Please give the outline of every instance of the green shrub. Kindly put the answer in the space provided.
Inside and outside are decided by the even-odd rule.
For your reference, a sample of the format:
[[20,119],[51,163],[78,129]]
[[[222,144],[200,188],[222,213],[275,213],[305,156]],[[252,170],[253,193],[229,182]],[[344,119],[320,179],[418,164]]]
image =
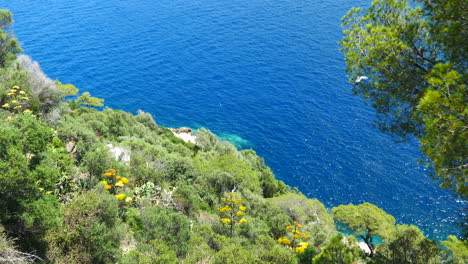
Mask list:
[[240,152],[243,160],[250,164],[251,167],[257,172],[261,185],[263,192],[263,197],[268,198],[278,196],[286,193],[290,191],[290,187],[285,184],[281,181],[276,179],[273,173],[270,168],[265,165],[263,158],[261,158],[252,150],[244,150]]
[[61,226],[50,231],[47,236],[49,243],[49,249],[48,256],[51,261],[58,263],[116,263],[120,259],[121,253],[119,246],[121,236],[119,228],[118,206],[119,202],[114,196],[109,194],[102,186],[77,196],[71,201],[65,205],[64,212],[64,217]]
[[86,171],[90,173],[90,175],[99,178],[111,167],[112,163],[112,159],[110,155],[109,150],[105,145],[101,144],[96,144],[94,150],[86,153],[83,158],[83,164],[86,169]]
[[174,212],[172,210],[161,207],[147,207],[142,209],[141,214],[141,220],[143,227],[143,231],[139,235],[141,241],[149,241],[157,239],[163,240],[172,250],[176,251],[178,257],[185,257],[189,249],[190,233],[188,219],[184,216]]
[[[280,245],[274,240],[269,237],[259,236],[255,245],[255,253],[260,262],[258,263],[273,264],[279,263],[284,264],[294,264],[299,262],[295,255],[292,251]],[[309,260],[308,264],[312,263]],[[303,255],[306,253],[301,254],[299,255]]]
[[334,221],[331,215],[327,211],[323,204],[316,199],[309,199],[301,194],[290,193],[285,195],[280,196],[269,199],[272,204],[280,208],[290,216],[292,220],[303,224],[305,233],[309,234],[309,243],[319,246],[323,245],[324,242],[328,240],[336,233]]
[[174,200],[175,200],[179,208],[184,214],[188,216],[192,216],[200,210],[209,210],[209,205],[203,202],[198,193],[198,190],[192,185],[188,184],[181,180],[176,187]]
[[312,263],[315,264],[328,264],[332,263],[349,264],[356,263],[356,261],[364,258],[363,253],[360,248],[356,247],[349,247],[342,241],[343,237],[340,233],[330,240],[328,245],[324,248],[320,254],[314,257]]
[[45,150],[46,146],[52,140],[53,136],[53,131],[50,127],[46,125],[39,119],[28,114],[19,114],[14,117],[12,121],[14,126],[18,129],[17,132],[21,137],[21,144],[24,149],[24,153],[28,153],[37,154]]
[[179,263],[175,251],[171,247],[167,246],[163,240],[153,240],[146,243],[138,244],[136,249],[130,251],[123,256],[121,263],[124,264],[174,264]]
[[244,190],[249,190],[255,193],[261,193],[261,187],[256,172],[246,163],[236,158],[236,156],[232,154],[226,154],[228,155],[217,156],[205,161],[198,159],[196,161],[197,170],[200,174],[200,178],[197,178],[197,182],[201,187],[219,196],[226,192],[230,192],[236,188]]
[[181,263],[187,264],[198,263],[210,263],[210,261],[215,253],[206,242],[204,237],[198,234],[194,233],[193,232],[191,237],[190,244],[190,248],[186,258],[181,260]]
[[214,255],[213,264],[239,264],[252,263],[256,263],[259,261],[254,254],[254,250],[250,250],[246,249],[237,241],[233,239],[230,239],[217,242],[221,245],[221,250]]
[[389,242],[377,245],[376,254],[374,258],[375,263],[396,264],[431,264],[440,263],[439,254],[441,251],[435,240],[431,240],[427,239],[419,228],[413,225],[397,225],[393,235],[389,240]]

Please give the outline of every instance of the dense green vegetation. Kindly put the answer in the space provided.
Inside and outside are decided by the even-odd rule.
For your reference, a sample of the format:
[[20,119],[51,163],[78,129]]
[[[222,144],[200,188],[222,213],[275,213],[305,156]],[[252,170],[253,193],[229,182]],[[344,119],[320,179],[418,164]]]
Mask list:
[[[434,172],[434,178],[440,181],[442,187],[451,189],[466,199],[468,195],[467,175],[468,167],[468,142],[467,73],[466,69],[467,63],[467,1],[459,0],[416,0],[413,6],[407,0],[374,0],[369,8],[364,11],[360,8],[354,8],[343,18],[343,24],[345,36],[341,43],[346,60],[350,81],[355,83],[355,92],[370,100],[378,115],[377,123],[382,130],[404,137],[414,135],[419,138],[422,152],[429,158],[428,165]],[[361,76],[367,76],[367,80],[355,81]]]
[[[140,112],[136,115],[107,108],[97,109],[104,101],[87,93],[82,94],[72,85],[50,80],[40,70],[39,66],[24,55],[16,55],[20,50],[11,35],[6,31],[12,20],[9,12],[0,10],[0,34],[5,41],[0,42],[3,63],[0,70],[0,263],[219,263],[425,263],[465,263],[468,257],[468,248],[466,242],[451,236],[440,245],[429,239],[415,226],[395,225],[395,219],[370,203],[340,206],[332,209],[330,214],[319,200],[310,199],[276,179],[264,162],[253,150],[238,150],[229,143],[221,141],[207,129],[197,130],[198,144],[187,143],[174,136],[170,130],[158,125],[148,113]],[[343,237],[336,228],[337,224],[363,239],[372,250],[367,254],[359,247],[357,239],[352,235]],[[373,240],[377,235],[384,241],[377,246]],[[76,100],[62,100],[70,95],[77,95]]]

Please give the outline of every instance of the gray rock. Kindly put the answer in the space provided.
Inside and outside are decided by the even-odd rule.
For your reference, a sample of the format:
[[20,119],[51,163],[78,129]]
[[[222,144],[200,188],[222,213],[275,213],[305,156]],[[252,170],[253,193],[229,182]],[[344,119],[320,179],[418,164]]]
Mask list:
[[116,161],[123,163],[129,163],[131,159],[131,150],[127,147],[113,146],[112,144],[108,144],[107,146],[109,149],[110,154],[111,152],[112,157],[114,157]]

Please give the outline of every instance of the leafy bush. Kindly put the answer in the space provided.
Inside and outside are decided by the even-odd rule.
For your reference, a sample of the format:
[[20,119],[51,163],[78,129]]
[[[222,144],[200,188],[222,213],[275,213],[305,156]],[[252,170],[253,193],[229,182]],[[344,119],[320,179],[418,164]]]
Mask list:
[[115,263],[120,259],[121,253],[119,246],[119,242],[121,236],[119,228],[118,206],[119,202],[114,196],[109,194],[103,187],[99,186],[100,187],[79,195],[65,205],[64,212],[63,221],[60,227],[52,230],[48,233],[49,248],[48,255],[51,260],[58,263]]
[[153,240],[145,243],[138,244],[136,249],[129,252],[124,255],[121,262],[123,264],[174,264],[178,263],[178,260],[175,251],[165,244],[163,240]]
[[356,263],[356,261],[363,258],[361,249],[357,247],[350,247],[346,245],[343,241],[343,237],[340,233],[330,240],[328,245],[324,248],[320,254],[314,257],[312,263],[315,264],[327,264],[332,263],[349,264]]
[[142,209],[141,214],[141,220],[143,228],[143,231],[138,234],[141,241],[146,241],[146,242],[157,239],[163,240],[170,248],[176,252],[178,257],[185,257],[189,249],[190,236],[189,223],[188,219],[184,216],[174,212],[172,210],[160,207],[147,207]]
[[390,240],[391,242],[378,245],[374,262],[376,263],[397,264],[423,264],[440,263],[439,254],[441,250],[435,241],[431,241],[425,237],[421,230],[415,226],[411,225],[397,225],[393,236]]
[[272,204],[277,206],[289,215],[293,221],[296,221],[304,224],[304,230],[309,236],[310,242],[316,246],[320,246],[332,236],[335,234],[335,225],[332,216],[328,213],[323,204],[316,199],[309,199],[301,194],[290,193],[288,194],[269,199]]

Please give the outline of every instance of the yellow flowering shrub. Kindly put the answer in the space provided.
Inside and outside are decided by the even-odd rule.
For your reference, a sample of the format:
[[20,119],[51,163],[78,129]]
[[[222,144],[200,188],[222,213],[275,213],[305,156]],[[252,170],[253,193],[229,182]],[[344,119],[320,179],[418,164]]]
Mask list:
[[277,240],[280,245],[283,245],[295,252],[295,253],[300,254],[304,253],[305,249],[307,249],[309,245],[306,241],[298,242],[299,239],[305,239],[309,236],[307,234],[300,231],[302,227],[302,225],[295,221],[292,226],[290,225],[286,226],[286,231],[287,229],[292,239],[291,240],[285,237],[282,237]]
[[129,181],[127,178],[117,175],[116,176],[117,171],[114,169],[110,169],[105,173],[102,175],[107,179],[100,182],[105,186],[105,189],[109,190],[112,194],[116,194],[115,195],[118,200],[122,200],[125,199],[125,202],[129,203],[133,201],[133,198],[129,197],[126,197],[126,195],[122,193],[121,194],[117,194],[117,190],[122,190]]
[[246,219],[241,216],[245,216],[246,207],[242,205],[243,200],[237,197],[238,195],[232,192],[226,194],[227,197],[221,198],[221,201],[224,206],[217,208],[222,217],[220,220],[223,224],[229,224],[230,228],[230,235],[233,236],[234,226],[237,224],[242,224],[247,223]]
[[28,94],[24,91],[22,90],[17,86],[13,86],[13,87],[7,95],[7,100],[9,100],[0,106],[4,109],[9,110],[11,114],[5,119],[7,120],[11,120],[13,115],[20,112],[22,109],[26,109],[23,112],[28,114],[32,112],[27,108],[29,104],[29,97],[27,96],[22,96]]

